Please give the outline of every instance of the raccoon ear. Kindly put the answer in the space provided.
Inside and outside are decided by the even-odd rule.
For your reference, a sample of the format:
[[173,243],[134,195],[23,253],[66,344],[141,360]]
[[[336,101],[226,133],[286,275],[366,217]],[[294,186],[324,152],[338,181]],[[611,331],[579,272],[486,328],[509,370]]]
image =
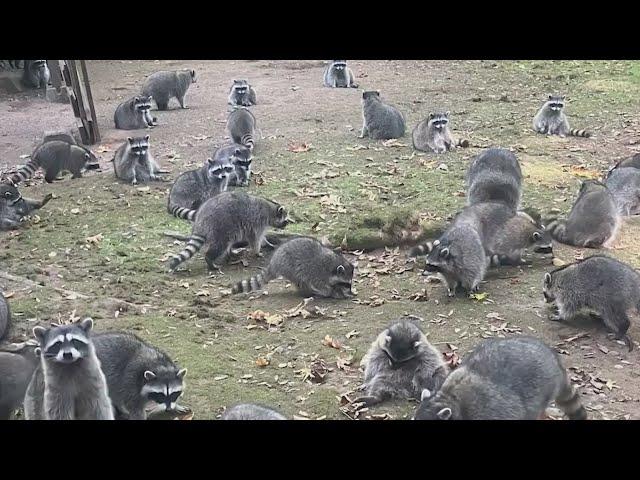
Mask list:
[[436,239],[438,240],[433,241],[432,245],[435,247],[436,246],[440,245],[440,240]]
[[423,389],[421,395],[421,399],[419,400],[423,401],[431,397],[432,394],[431,393],[427,388]]
[[127,137],[127,141],[131,144],[133,144],[134,139],[131,137]]
[[446,117],[448,118],[450,114],[450,111],[446,111],[445,113],[445,117]]
[[40,343],[43,341],[46,334],[47,330],[46,328],[39,326],[35,326],[32,331],[35,337]]
[[414,349],[418,349],[422,343],[421,341],[417,341],[413,343],[413,347]]
[[214,160],[211,158],[207,158],[206,161],[208,164],[212,165],[214,164]]
[[563,99],[561,100],[565,100],[566,98],[566,97],[564,94],[561,98]]
[[241,150],[237,148],[236,148],[234,153],[235,155],[239,155],[241,154]]
[[552,95],[548,95],[548,100],[552,100],[553,96]]
[[91,157],[88,153],[85,153],[84,156],[88,161]]
[[148,142],[150,138],[150,135],[146,135],[145,138],[146,141]]
[[186,376],[187,372],[187,371],[186,367],[185,369],[182,369],[177,372],[177,377],[181,379],[182,379]]
[[545,273],[544,281],[544,285],[547,287],[549,287],[551,284],[551,279],[552,281],[551,274],[547,272],[548,273]]
[[430,113],[428,117],[430,119],[434,118],[434,113]]
[[391,342],[392,338],[391,337],[387,332],[383,338],[383,342],[385,346],[388,346]]
[[533,234],[533,239],[535,240],[539,240],[541,238],[541,234],[539,232],[535,231]]
[[89,332],[93,327],[93,322],[92,318],[88,317],[80,322],[80,326],[85,332]]
[[144,378],[149,381],[155,379],[156,377],[155,373],[154,373],[151,371],[148,370],[144,372]]
[[34,353],[36,357],[40,357],[41,355],[41,349],[40,347],[36,347],[34,350]]
[[336,269],[336,273],[339,275],[343,275],[345,273],[345,269],[343,265],[338,265]]
[[284,206],[279,206],[277,212],[278,216],[279,214],[280,216],[285,214],[285,210]]
[[442,409],[437,413],[438,418],[442,420],[448,420],[452,417],[452,412],[451,408],[447,407],[446,407]]
[[450,251],[448,247],[445,247],[440,250],[440,256],[445,258],[449,258],[450,256]]
[[140,100],[140,99],[137,95],[135,98],[134,96],[134,101],[137,102],[141,101]]

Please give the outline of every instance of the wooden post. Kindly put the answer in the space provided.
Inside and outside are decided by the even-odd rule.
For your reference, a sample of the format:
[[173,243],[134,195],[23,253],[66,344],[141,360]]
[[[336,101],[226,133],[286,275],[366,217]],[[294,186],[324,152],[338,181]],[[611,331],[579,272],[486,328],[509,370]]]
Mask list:
[[100,138],[92,95],[87,71],[85,61],[81,60],[80,65],[82,73],[82,85],[81,83],[77,65],[75,60],[65,60],[62,73],[65,81],[71,88],[70,97],[75,116],[77,119],[78,127],[83,144],[94,144],[100,141]]

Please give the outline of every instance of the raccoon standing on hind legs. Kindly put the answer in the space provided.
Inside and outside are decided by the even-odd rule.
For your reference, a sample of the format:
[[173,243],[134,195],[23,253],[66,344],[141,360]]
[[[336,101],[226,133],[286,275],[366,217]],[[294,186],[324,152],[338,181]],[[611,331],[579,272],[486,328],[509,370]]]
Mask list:
[[323,81],[325,87],[338,88],[358,88],[358,84],[355,83],[355,78],[351,69],[347,66],[347,62],[344,60],[333,60],[327,67],[324,72]]
[[172,98],[176,98],[182,109],[188,109],[185,102],[185,96],[191,84],[196,82],[196,74],[195,70],[179,70],[177,71],[162,71],[154,73],[147,78],[142,88],[142,94],[151,98],[155,101],[159,110],[167,110],[169,102]]
[[561,137],[570,136],[585,137],[590,137],[591,133],[585,130],[571,129],[567,118],[564,112],[565,100],[565,96],[557,96],[549,95],[548,99],[535,116],[533,120],[533,128],[537,133],[553,135],[558,135]]
[[452,136],[449,126],[449,111],[442,113],[430,113],[428,117],[417,125],[412,132],[413,147],[417,150],[438,153],[444,153],[456,147],[461,147],[465,148],[469,146],[469,141],[461,139],[456,140]]

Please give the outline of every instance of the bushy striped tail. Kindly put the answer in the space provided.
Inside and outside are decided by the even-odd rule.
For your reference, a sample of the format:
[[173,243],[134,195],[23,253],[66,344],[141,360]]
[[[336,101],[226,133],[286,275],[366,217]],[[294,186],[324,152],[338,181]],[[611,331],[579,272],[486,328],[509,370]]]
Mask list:
[[571,384],[569,379],[567,377],[565,388],[561,391],[556,400],[557,406],[567,415],[570,420],[587,420],[587,414],[576,388]]
[[17,184],[28,179],[32,177],[33,175],[40,167],[37,161],[32,159],[28,161],[26,165],[19,169],[10,179],[14,184]]
[[173,271],[181,264],[193,257],[193,255],[201,249],[206,239],[204,237],[197,235],[191,235],[188,242],[183,251],[177,254],[170,260],[169,265],[169,270]]
[[254,148],[255,143],[253,135],[254,134],[248,133],[244,135],[243,135],[241,139],[241,144],[245,146],[251,150],[251,152]]
[[258,290],[263,289],[266,284],[271,280],[271,276],[267,273],[263,274],[258,274],[249,278],[250,279],[245,279],[235,284],[232,288],[232,294],[247,293]]
[[569,134],[571,136],[582,137],[589,138],[591,135],[591,133],[583,129],[570,129]]
[[415,257],[423,255],[428,255],[433,249],[433,248],[439,244],[438,240],[433,241],[435,242],[428,241],[423,244],[417,246],[412,248],[409,253],[409,257]]
[[454,146],[456,147],[467,148],[471,145],[470,144],[469,140],[465,139],[457,139],[455,142]]
[[172,215],[178,218],[190,221],[194,221],[197,211],[197,210],[176,206],[172,206],[170,212]]

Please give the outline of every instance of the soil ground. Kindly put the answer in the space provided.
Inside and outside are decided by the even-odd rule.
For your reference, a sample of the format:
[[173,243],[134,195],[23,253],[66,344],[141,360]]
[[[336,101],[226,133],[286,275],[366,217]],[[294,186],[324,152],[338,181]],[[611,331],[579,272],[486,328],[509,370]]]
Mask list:
[[[407,314],[418,315],[430,340],[445,352],[463,357],[482,337],[527,334],[538,336],[557,348],[581,394],[592,418],[640,418],[637,364],[640,347],[629,353],[593,321],[560,324],[549,321],[542,294],[543,273],[553,267],[549,257],[530,255],[532,267],[493,269],[482,286],[483,300],[460,297],[448,301],[442,284],[425,282],[418,264],[407,260],[405,247],[352,252],[373,231],[400,211],[417,215],[424,225],[441,225],[464,204],[464,173],[471,157],[490,145],[514,149],[525,173],[524,206],[568,212],[582,178],[600,174],[615,160],[639,151],[640,66],[637,62],[533,61],[356,61],[350,62],[361,88],[381,90],[383,98],[403,110],[409,132],[393,146],[357,137],[361,123],[360,90],[322,88],[323,61],[90,61],[88,66],[103,142],[91,148],[100,156],[103,172],[89,172],[81,179],[44,184],[40,173],[20,189],[25,197],[39,198],[50,192],[57,196],[18,232],[0,233],[0,269],[18,280],[0,279],[16,317],[13,340],[25,338],[35,324],[91,315],[98,330],[128,329],[164,349],[189,372],[183,403],[194,409],[196,419],[213,419],[227,406],[244,400],[271,405],[291,417],[340,419],[351,415],[340,410],[340,395],[354,390],[363,380],[357,365],[376,335],[392,320]],[[109,159],[130,132],[113,129],[113,113],[117,104],[138,91],[146,75],[157,70],[194,68],[199,76],[187,95],[188,110],[180,110],[174,99],[168,112],[157,112],[159,126],[150,131],[153,153],[162,166],[172,171],[170,178],[201,164],[215,147],[225,143],[226,96],[233,78],[248,78],[257,91],[258,103],[253,109],[264,138],[258,141],[251,192],[287,205],[296,221],[289,230],[344,241],[357,265],[354,301],[315,300],[305,307],[311,316],[289,316],[302,300],[285,281],[274,281],[263,294],[227,297],[225,290],[234,282],[256,273],[265,260],[248,257],[209,276],[201,253],[176,274],[165,273],[165,260],[183,245],[162,235],[165,230],[189,233],[190,226],[165,212],[169,183],[154,183],[142,189],[116,182]],[[0,171],[7,172],[24,163],[44,131],[70,127],[74,122],[70,105],[48,103],[34,92],[0,96]],[[469,139],[473,147],[438,156],[413,152],[410,132],[430,111],[450,110],[454,133]],[[591,129],[596,138],[551,138],[533,133],[530,121],[548,94],[556,92],[568,95],[567,111],[573,127]],[[628,219],[611,254],[639,268],[638,219]],[[409,418],[416,404],[398,400],[360,414],[359,418]],[[565,261],[597,252],[555,244],[555,256]],[[246,317],[259,309],[284,322],[269,327]],[[327,335],[338,342],[339,349],[322,344]],[[633,324],[629,333],[640,340],[640,325]],[[291,152],[305,143],[309,151]],[[311,381],[324,373],[321,383]]]

